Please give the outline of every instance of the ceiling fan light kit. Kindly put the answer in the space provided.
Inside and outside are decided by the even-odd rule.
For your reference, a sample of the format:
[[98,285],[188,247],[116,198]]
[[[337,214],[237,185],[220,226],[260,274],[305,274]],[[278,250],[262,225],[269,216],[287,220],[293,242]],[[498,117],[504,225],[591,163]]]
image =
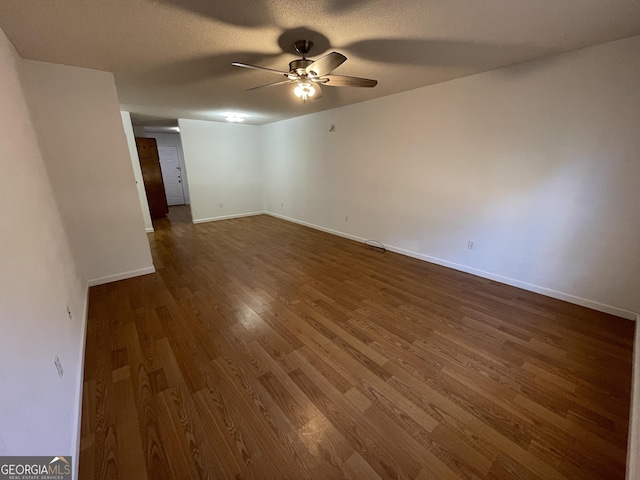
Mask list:
[[271,72],[285,77],[285,80],[247,89],[246,91],[279,85],[295,84],[294,95],[306,102],[307,99],[317,99],[322,97],[321,85],[336,87],[373,87],[377,84],[377,80],[330,74],[334,70],[347,60],[347,57],[337,52],[332,52],[315,61],[305,58],[314,44],[308,40],[299,40],[293,43],[296,50],[303,57],[289,62],[289,71],[285,72],[265,67],[237,62],[232,62],[234,66]]
[[294,93],[297,97],[302,98],[304,102],[309,98],[313,97],[315,94],[315,87],[311,83],[303,82],[299,82],[297,86],[294,89]]

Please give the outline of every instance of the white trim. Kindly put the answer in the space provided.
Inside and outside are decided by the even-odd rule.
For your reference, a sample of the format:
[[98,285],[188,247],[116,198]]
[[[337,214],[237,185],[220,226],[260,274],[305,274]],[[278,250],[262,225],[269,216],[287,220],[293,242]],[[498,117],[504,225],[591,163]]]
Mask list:
[[637,314],[623,309],[599,302],[526,282],[497,274],[436,258],[395,247],[386,246],[387,250],[419,259],[492,280],[557,299],[627,319],[632,320],[636,320]]
[[298,224],[318,230],[335,235],[339,236],[362,243],[364,243],[367,239],[335,230],[324,227],[319,226],[314,224],[299,220],[293,218],[270,212],[263,212],[266,214],[272,216],[294,223]]
[[631,402],[629,420],[629,432],[627,450],[627,465],[626,480],[640,480],[640,380],[640,314],[638,314],[635,329],[633,360]]
[[192,220],[193,224],[196,224],[209,222],[229,219],[253,216],[265,214],[266,212],[261,211],[252,212],[239,214],[228,215],[215,217],[196,219]]
[[78,366],[77,382],[76,411],[76,417],[74,421],[74,427],[72,433],[72,446],[73,450],[72,467],[72,475],[74,479],[78,480],[79,470],[79,463],[81,435],[82,402],[83,392],[84,368],[85,364],[84,360],[86,343],[86,335],[88,319],[89,293],[88,285],[85,296],[85,305],[81,328],[81,341]]
[[156,269],[152,266],[140,269],[107,276],[95,279],[89,280],[87,285],[90,287],[104,284],[126,279],[144,275],[154,273]]
[[145,232],[148,233],[152,233],[154,232],[154,228],[152,227],[147,227],[149,228],[145,228]]
[[[631,320],[635,320],[639,314],[630,311],[596,301],[584,298],[504,276],[430,256],[404,249],[399,247],[391,246],[385,244],[385,248],[390,251],[414,258],[443,266],[509,285],[585,307]],[[367,240],[363,238],[323,227],[281,215],[269,212],[264,213],[288,221],[363,243]]]

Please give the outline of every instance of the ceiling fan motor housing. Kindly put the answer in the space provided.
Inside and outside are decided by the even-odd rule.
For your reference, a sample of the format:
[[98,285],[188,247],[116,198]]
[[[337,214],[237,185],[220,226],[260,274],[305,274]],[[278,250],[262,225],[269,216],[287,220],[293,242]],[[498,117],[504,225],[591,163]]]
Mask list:
[[296,51],[300,53],[303,57],[304,58],[309,51],[310,51],[313,46],[313,42],[309,40],[299,40],[294,42],[294,47]]
[[299,76],[307,76],[306,68],[313,63],[313,60],[303,59],[297,59],[289,62],[289,67],[290,73],[295,74]]

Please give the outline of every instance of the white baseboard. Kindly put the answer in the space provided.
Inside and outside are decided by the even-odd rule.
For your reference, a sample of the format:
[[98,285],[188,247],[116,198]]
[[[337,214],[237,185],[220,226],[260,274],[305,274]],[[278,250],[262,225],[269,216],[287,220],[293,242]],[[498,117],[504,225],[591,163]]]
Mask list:
[[627,465],[626,480],[640,480],[640,315],[639,313],[635,327],[635,331],[633,361],[632,386],[628,443],[627,448]]
[[193,224],[196,224],[209,222],[229,219],[245,217],[252,216],[261,215],[266,212],[261,211],[257,211],[253,212],[239,214],[227,215],[223,216],[194,219],[192,220]]
[[364,243],[367,239],[349,234],[317,225],[296,219],[282,215],[270,212],[264,212],[265,214],[288,221],[294,223],[305,226],[328,233],[339,236],[362,243]]
[[145,228],[145,232],[148,233],[152,233],[154,232],[154,228],[152,227],[147,227],[149,228]]
[[[522,281],[490,272],[459,264],[438,258],[422,254],[401,248],[384,244],[385,248],[390,251],[421,260],[436,264],[512,286],[585,307],[631,320],[635,320],[639,314],[630,311],[596,301]],[[270,212],[263,213],[288,221],[363,243],[368,239],[330,229],[292,218]]]
[[386,246],[387,250],[391,251],[464,272],[512,286],[578,305],[631,320],[635,320],[638,315],[634,312],[628,311],[623,309],[599,302],[537,285],[500,275],[437,258],[413,252],[396,247],[391,246]]
[[76,404],[75,402],[76,414],[72,434],[72,475],[73,479],[77,480],[79,473],[79,462],[81,434],[82,402],[83,395],[84,365],[84,361],[86,342],[86,335],[88,319],[89,295],[89,289],[87,285],[85,300],[84,316],[82,317],[81,334],[81,342],[78,363],[78,372],[76,380],[77,385]]
[[135,277],[153,273],[155,272],[155,268],[153,266],[135,270],[121,273],[90,280],[88,282],[88,287],[100,285],[117,281]]

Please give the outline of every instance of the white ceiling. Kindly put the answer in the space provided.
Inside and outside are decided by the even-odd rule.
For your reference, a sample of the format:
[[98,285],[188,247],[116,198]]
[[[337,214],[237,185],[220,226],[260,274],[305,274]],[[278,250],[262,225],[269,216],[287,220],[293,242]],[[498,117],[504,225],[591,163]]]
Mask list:
[[[341,106],[608,41],[640,35],[640,0],[310,0],[294,2],[287,0],[0,0],[0,26],[24,58],[84,67],[114,72],[122,107],[131,111],[136,125],[160,125],[180,117],[223,121],[223,112],[246,113],[248,123],[257,125]],[[257,64],[285,71],[294,57],[292,43],[298,39],[311,39],[315,44],[310,59],[335,50],[346,55],[349,59],[333,73],[377,79],[379,83],[374,89],[323,87],[324,97],[302,104],[289,85],[244,92],[247,88],[279,80],[270,73],[232,67],[231,61]]]

